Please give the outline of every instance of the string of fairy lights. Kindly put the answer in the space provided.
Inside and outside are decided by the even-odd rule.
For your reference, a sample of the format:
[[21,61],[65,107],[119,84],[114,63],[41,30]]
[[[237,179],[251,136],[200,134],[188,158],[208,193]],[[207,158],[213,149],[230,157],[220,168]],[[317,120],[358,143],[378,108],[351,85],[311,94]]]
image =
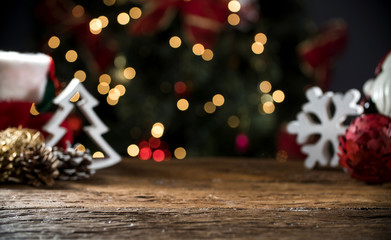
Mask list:
[[[106,95],[107,104],[114,106],[119,102],[120,98],[126,94],[126,85],[136,77],[136,69],[128,65],[124,55],[119,54],[115,57],[114,64],[115,69],[114,73],[109,74],[105,73],[99,76],[99,81],[97,87],[98,94]],[[151,138],[148,143],[130,144],[127,149],[128,155],[132,157],[138,157],[144,161],[151,158],[157,161],[162,161],[172,154],[165,149],[159,149],[160,139],[164,134],[164,124],[156,121],[151,128]],[[118,13],[115,20],[109,19],[103,15],[92,19],[89,23],[89,29],[92,34],[98,35],[107,27],[111,24],[117,24],[125,26],[133,20],[139,19],[143,13],[139,7],[133,7],[127,12],[122,12]],[[260,96],[258,110],[260,114],[272,114],[275,110],[275,104],[283,102],[285,98],[285,93],[281,90],[276,90],[272,91],[272,84],[268,81],[262,81],[259,85]],[[237,0],[230,0],[227,6],[230,12],[227,18],[227,23],[232,26],[236,26],[240,24],[240,17],[238,14],[241,8],[241,3]],[[213,114],[218,107],[223,107],[225,100],[224,96],[217,92],[211,99],[205,102],[203,109],[207,114]],[[259,32],[254,35],[254,41],[249,48],[254,54],[258,55],[263,53],[267,42],[267,36],[263,33]],[[207,49],[200,43],[195,43],[191,49],[194,55],[199,56],[206,62],[212,61],[214,57],[214,53],[211,49]],[[180,111],[187,111],[191,106],[188,99],[184,98],[180,98],[176,103],[176,108]],[[183,42],[180,36],[171,36],[168,40],[169,46],[174,49],[180,48]],[[240,125],[240,117],[236,115],[230,115],[227,120],[227,125],[231,128],[238,128]],[[76,62],[78,58],[78,53],[73,49],[69,49],[65,54],[65,60],[70,63]],[[74,18],[81,18],[85,13],[84,7],[80,5],[75,5],[72,10],[72,14]],[[52,36],[48,41],[48,46],[52,49],[60,48],[61,40],[58,36]],[[179,81],[174,84],[174,91],[178,94],[184,93],[187,87],[184,82]],[[179,147],[174,150],[173,155],[178,159],[184,159],[187,153],[184,147]],[[87,76],[84,70],[77,70],[73,76],[82,82],[86,80]],[[116,4],[116,0],[103,0],[103,3],[108,7]],[[93,158],[104,157],[103,153],[97,152],[93,154]],[[34,115],[39,114],[33,104],[30,113]],[[76,103],[79,99],[77,93],[70,101]],[[82,151],[84,147],[82,145],[77,149]],[[163,82],[160,89],[164,91]],[[121,82],[116,84],[113,82]]]

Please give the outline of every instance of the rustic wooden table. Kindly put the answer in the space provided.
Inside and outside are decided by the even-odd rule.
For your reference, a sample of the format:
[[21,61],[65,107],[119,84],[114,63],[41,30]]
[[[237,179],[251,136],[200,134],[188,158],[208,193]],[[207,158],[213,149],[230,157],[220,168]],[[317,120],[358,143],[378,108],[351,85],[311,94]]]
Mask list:
[[229,158],[191,158],[184,160],[175,160],[159,163],[134,159],[124,159],[119,165],[99,171],[89,180],[70,182],[57,182],[55,186],[50,188],[38,188],[17,184],[0,184],[0,238],[9,239],[180,239],[230,238],[261,239],[391,239],[391,184],[377,185],[369,185],[352,179],[341,170],[320,169],[310,171],[303,168],[302,162],[279,162],[272,160]]

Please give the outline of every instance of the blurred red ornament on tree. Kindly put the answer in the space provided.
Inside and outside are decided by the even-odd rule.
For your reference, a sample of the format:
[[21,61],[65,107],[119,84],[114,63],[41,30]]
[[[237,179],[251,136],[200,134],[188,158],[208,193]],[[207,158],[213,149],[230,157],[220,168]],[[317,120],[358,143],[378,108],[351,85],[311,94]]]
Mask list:
[[382,183],[391,181],[391,118],[378,114],[364,114],[364,115],[357,117],[351,124],[347,130],[345,136],[340,137],[340,145],[339,149],[340,165],[346,169],[350,173],[351,177],[370,183]]
[[348,36],[348,27],[344,20],[337,19],[329,22],[319,31],[319,33],[312,38],[301,43],[298,47],[299,56],[304,60],[304,69],[312,75],[317,85],[324,90],[329,89],[330,83],[332,66],[336,59],[346,47]]
[[145,9],[142,17],[131,26],[131,32],[135,35],[147,35],[152,34],[167,27],[178,12],[183,21],[183,27],[187,40],[193,44],[196,43],[201,43],[205,48],[210,49],[216,42],[218,34],[223,28],[229,13],[228,6],[228,0],[216,0],[212,1],[208,0],[194,0],[190,1],[176,0],[148,0],[145,5]]

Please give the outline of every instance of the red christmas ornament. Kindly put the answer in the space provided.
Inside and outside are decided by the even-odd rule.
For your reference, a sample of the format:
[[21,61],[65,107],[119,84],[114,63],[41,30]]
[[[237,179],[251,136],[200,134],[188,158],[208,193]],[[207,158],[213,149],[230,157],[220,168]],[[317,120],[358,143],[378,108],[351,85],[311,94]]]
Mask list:
[[340,165],[346,169],[350,173],[351,177],[370,183],[382,183],[391,181],[391,118],[378,114],[364,114],[364,115],[357,117],[348,128],[344,136],[340,137],[340,144],[338,156],[340,157]]

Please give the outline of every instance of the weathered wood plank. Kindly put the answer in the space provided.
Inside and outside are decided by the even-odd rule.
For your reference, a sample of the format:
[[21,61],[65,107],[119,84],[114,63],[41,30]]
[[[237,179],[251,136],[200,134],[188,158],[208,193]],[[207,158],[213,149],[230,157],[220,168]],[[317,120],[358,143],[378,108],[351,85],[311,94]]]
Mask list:
[[116,239],[131,238],[154,239],[234,238],[246,238],[263,237],[269,239],[358,239],[391,239],[391,184],[379,185],[368,185],[350,178],[341,170],[322,169],[310,171],[304,169],[300,162],[287,162],[283,163],[270,160],[226,158],[198,158],[160,163],[149,162],[132,159],[126,159],[117,166],[99,171],[92,179],[76,182],[57,182],[53,188],[35,188],[23,185],[13,184],[0,184],[0,237],[7,239],[55,238],[80,239]]

